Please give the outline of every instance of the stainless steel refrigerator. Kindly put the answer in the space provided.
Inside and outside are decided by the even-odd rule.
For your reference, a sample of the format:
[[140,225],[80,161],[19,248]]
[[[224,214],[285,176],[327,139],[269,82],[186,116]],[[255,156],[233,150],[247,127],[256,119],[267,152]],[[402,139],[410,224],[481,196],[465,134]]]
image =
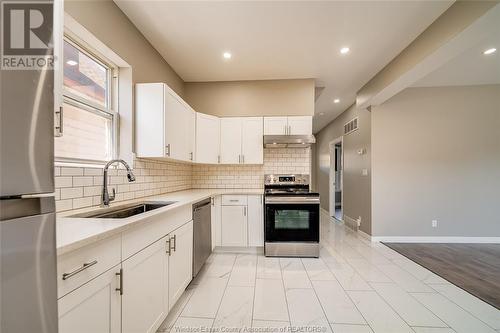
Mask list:
[[57,319],[56,237],[54,191],[54,126],[54,99],[53,95],[54,79],[53,70],[28,70],[0,70],[0,261],[0,333],[57,333]]

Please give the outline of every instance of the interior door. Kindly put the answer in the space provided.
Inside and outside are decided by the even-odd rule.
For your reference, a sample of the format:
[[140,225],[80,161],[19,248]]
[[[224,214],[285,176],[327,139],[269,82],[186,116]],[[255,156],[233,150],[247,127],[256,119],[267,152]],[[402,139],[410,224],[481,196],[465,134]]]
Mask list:
[[287,133],[286,130],[288,123],[287,117],[264,117],[264,135],[284,135]]
[[168,281],[169,309],[171,309],[180,297],[190,282],[192,278],[193,238],[193,221],[190,222],[180,227],[170,234],[170,256],[168,257],[169,263]]
[[312,133],[312,117],[310,116],[292,116],[288,117],[288,128],[289,126],[288,133],[290,135],[311,135]]
[[207,163],[214,164],[218,163],[220,141],[220,121],[219,117],[198,113],[196,115],[196,162],[201,163]]
[[242,119],[242,162],[246,164],[263,164],[263,117],[247,117]]
[[221,159],[221,163],[226,164],[239,164],[241,161],[241,143],[242,139],[241,128],[241,118],[222,118],[220,121],[221,130],[220,128],[220,141]]
[[122,297],[122,333],[128,333],[145,332],[154,333],[168,313],[168,296],[167,279],[169,270],[167,256],[167,236],[166,236],[126,260],[122,264],[124,289]]
[[120,288],[118,275],[119,269],[120,268],[116,267],[101,275],[61,298],[58,302],[59,312],[59,333],[84,333],[88,332],[103,333],[117,333],[121,332],[121,315],[120,310],[121,298],[120,293],[115,289]]

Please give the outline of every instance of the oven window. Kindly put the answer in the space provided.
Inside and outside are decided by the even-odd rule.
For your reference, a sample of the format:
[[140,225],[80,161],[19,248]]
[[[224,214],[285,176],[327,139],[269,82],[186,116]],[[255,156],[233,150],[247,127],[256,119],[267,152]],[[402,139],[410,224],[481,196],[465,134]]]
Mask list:
[[305,230],[309,229],[309,225],[310,213],[308,210],[276,210],[275,213],[275,219],[274,217],[275,225],[275,229],[301,229]]

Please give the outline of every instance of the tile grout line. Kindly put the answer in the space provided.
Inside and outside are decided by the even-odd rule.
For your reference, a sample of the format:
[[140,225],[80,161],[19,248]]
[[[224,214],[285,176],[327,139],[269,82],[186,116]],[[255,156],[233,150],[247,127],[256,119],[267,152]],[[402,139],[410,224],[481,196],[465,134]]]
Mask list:
[[233,271],[236,260],[236,259],[238,255],[235,255],[235,257],[231,267],[230,273],[228,277],[225,285],[223,294],[220,301],[216,312],[214,318],[211,328],[214,328],[215,323],[223,301],[226,294],[226,293],[231,275]]

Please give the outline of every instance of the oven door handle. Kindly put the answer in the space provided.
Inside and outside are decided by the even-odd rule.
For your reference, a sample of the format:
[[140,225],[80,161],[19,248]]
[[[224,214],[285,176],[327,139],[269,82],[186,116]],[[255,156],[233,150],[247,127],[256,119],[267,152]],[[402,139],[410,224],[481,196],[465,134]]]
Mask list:
[[265,200],[265,204],[316,204],[320,205],[320,199],[317,197],[266,197]]

